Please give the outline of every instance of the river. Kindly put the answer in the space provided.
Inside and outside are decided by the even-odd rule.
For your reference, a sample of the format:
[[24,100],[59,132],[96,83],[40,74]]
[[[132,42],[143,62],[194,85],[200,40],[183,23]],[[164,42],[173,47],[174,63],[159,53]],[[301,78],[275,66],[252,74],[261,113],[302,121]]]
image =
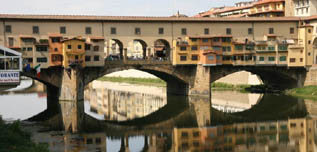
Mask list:
[[[72,121],[73,108],[83,106],[85,118],[85,131],[77,134],[72,134],[62,131],[53,131],[48,126],[44,126],[37,123],[27,121],[23,123],[24,129],[33,133],[32,139],[36,142],[48,144],[51,152],[75,152],[80,151],[91,152],[100,151],[104,152],[127,151],[135,152],[146,151],[171,151],[175,152],[192,151],[210,151],[214,152],[227,151],[265,152],[272,151],[317,152],[316,144],[317,140],[317,102],[299,99],[284,95],[243,93],[235,91],[213,91],[211,100],[206,97],[166,95],[166,88],[127,84],[95,81],[85,89],[85,102],[76,104],[61,103],[60,115],[67,127],[67,121]],[[0,115],[6,120],[24,120],[35,116],[43,112],[47,107],[45,93],[11,93],[0,95]],[[55,114],[44,115],[51,118],[46,123],[54,122],[56,118]]]

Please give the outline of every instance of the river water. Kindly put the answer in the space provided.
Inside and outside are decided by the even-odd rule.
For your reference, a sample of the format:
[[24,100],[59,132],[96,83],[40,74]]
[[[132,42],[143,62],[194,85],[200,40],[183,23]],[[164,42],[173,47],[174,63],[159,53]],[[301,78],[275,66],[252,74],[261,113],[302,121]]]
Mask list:
[[[85,121],[85,131],[77,134],[73,134],[62,131],[51,131],[48,127],[32,122],[24,122],[24,129],[33,133],[32,139],[36,142],[48,144],[50,151],[58,152],[62,151],[69,152],[85,151],[90,152],[100,151],[104,152],[129,151],[133,152],[148,151],[164,151],[181,152],[186,151],[235,152],[239,151],[250,152],[267,152],[271,151],[292,152],[317,152],[317,102],[299,99],[283,95],[242,93],[235,91],[213,91],[211,100],[207,98],[194,96],[186,96],[166,95],[166,89],[159,87],[135,85],[120,83],[93,81],[85,91],[84,111],[86,116]],[[35,116],[45,110],[47,106],[45,93],[18,93],[0,94],[0,115],[6,120],[24,120]],[[73,114],[61,109],[64,122],[68,120],[64,116]],[[57,117],[51,117],[48,122],[52,122]],[[64,103],[60,105],[67,105],[68,110],[70,105]],[[80,107],[80,104],[71,106]]]

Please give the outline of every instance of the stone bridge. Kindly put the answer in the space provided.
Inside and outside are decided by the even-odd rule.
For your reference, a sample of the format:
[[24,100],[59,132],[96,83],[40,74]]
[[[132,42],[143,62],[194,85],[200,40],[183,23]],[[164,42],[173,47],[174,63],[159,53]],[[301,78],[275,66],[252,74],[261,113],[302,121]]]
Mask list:
[[290,88],[301,87],[305,85],[316,84],[316,77],[317,71],[313,68],[290,68],[283,66],[236,66],[222,65],[210,67],[206,67],[199,65],[193,65],[173,66],[170,61],[146,60],[119,60],[117,61],[105,61],[105,66],[101,67],[83,67],[74,66],[68,69],[65,69],[61,67],[51,67],[47,69],[41,69],[41,78],[36,78],[36,71],[24,72],[21,74],[40,81],[49,87],[53,87],[54,93],[58,90],[60,94],[59,97],[60,100],[79,100],[83,99],[83,94],[84,86],[93,81],[107,74],[114,72],[131,69],[140,70],[154,75],[163,80],[167,83],[167,93],[186,95],[199,95],[210,96],[210,84],[215,81],[229,74],[240,71],[248,71],[259,76],[265,84],[283,89]]

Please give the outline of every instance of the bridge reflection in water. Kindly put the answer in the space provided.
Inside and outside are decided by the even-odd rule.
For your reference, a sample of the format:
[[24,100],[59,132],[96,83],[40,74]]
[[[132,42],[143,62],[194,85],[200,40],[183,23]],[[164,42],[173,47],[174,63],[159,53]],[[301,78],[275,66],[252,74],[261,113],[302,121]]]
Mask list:
[[[45,123],[56,129],[71,131],[78,129],[83,131],[79,134],[59,134],[49,135],[44,141],[40,134],[38,140],[42,142],[48,142],[52,151],[63,147],[61,151],[74,151],[79,150],[96,151],[126,151],[135,150],[137,145],[144,145],[136,151],[242,151],[246,150],[253,151],[310,151],[315,145],[315,139],[317,131],[316,114],[317,103],[313,101],[296,99],[296,98],[280,95],[264,95],[260,102],[256,102],[252,101],[244,105],[249,105],[250,109],[239,112],[231,113],[225,113],[216,109],[211,106],[211,102],[206,98],[195,96],[177,96],[169,95],[161,97],[154,95],[131,93],[130,97],[135,98],[126,98],[128,92],[105,89],[111,94],[105,97],[116,95],[116,100],[107,100],[108,109],[117,115],[125,111],[122,109],[118,111],[118,105],[113,106],[115,101],[123,104],[129,102],[128,99],[132,101],[142,96],[147,96],[151,99],[156,99],[158,106],[153,108],[154,113],[142,113],[144,116],[126,112],[126,115],[121,115],[122,121],[117,121],[119,117],[115,117],[110,114],[104,118],[115,118],[113,119],[99,120],[84,113],[84,101],[76,102],[60,102],[58,112],[49,114],[42,113],[30,119],[38,119],[40,115]],[[89,90],[91,97],[97,98],[105,94],[99,95],[97,89]],[[98,101],[95,109],[100,110],[105,106],[99,103],[102,100]],[[131,109],[139,108],[136,103]],[[142,109],[150,109],[151,105]],[[153,100],[148,103],[155,103]],[[123,97],[118,97],[120,93]],[[121,145],[116,147],[113,145]]]

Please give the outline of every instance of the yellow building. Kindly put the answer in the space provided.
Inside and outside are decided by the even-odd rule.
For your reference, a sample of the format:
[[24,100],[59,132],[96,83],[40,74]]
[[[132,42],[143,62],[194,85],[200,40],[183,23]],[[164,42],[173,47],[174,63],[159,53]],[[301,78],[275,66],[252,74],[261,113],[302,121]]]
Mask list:
[[79,65],[83,67],[85,66],[85,41],[82,39],[77,38],[73,38],[71,39],[67,39],[62,41],[63,43],[63,54],[64,58],[63,63],[64,68],[68,68],[71,65]]
[[249,13],[248,16],[253,17],[277,17],[284,16],[285,4],[284,5],[285,0],[263,0],[256,2],[253,6],[253,8],[251,8]]

